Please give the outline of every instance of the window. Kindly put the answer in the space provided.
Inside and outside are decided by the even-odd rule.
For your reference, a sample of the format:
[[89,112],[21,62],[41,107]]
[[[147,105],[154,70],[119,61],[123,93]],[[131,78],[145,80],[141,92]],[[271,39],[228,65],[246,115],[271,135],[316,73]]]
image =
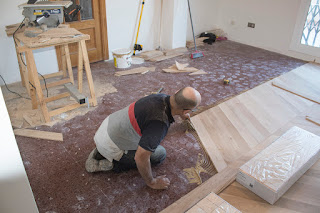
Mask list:
[[313,56],[320,57],[320,10],[319,3],[320,5],[320,0],[301,0],[300,8],[298,13],[295,27],[290,47],[290,49],[299,52]]
[[303,44],[315,47],[320,47],[320,32],[319,34],[320,28],[320,15],[319,4],[319,0],[311,0],[311,1],[306,19],[301,39],[301,44]]

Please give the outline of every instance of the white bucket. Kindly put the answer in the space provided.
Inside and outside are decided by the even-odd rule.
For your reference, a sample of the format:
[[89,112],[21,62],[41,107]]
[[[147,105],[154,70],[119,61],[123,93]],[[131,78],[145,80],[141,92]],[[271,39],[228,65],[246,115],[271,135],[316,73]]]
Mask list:
[[131,66],[132,59],[131,56],[131,50],[129,49],[118,49],[113,51],[112,50],[114,61],[114,66],[117,68],[127,68]]

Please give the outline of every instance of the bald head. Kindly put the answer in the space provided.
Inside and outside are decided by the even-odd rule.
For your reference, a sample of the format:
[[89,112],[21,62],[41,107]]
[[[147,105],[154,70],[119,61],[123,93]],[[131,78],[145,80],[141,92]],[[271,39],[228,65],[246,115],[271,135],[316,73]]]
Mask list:
[[191,87],[187,87],[180,89],[174,96],[174,100],[177,108],[180,109],[186,110],[190,110],[194,108],[200,104],[201,100],[201,96],[199,92],[193,88]]

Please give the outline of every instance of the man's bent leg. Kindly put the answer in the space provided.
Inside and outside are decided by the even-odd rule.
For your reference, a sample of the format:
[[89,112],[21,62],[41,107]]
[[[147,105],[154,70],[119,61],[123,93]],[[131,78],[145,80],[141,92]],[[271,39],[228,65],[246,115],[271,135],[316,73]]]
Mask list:
[[150,161],[152,165],[156,165],[160,164],[165,160],[166,156],[166,150],[163,146],[159,145],[156,149],[155,152],[152,153],[150,157]]
[[125,152],[119,161],[113,160],[114,165],[112,170],[116,172],[122,172],[127,171],[134,168],[137,168],[136,163],[134,159],[136,151],[137,150],[129,150],[126,155]]
[[[116,172],[120,172],[127,171],[134,168],[138,168],[134,159],[136,151],[137,150],[129,150],[127,154],[123,154],[122,158],[118,161],[114,160],[113,163],[114,165],[112,170]],[[151,154],[150,159],[151,165],[157,165],[162,163],[166,157],[166,151],[164,147],[160,145],[159,145],[153,153]]]
[[92,172],[107,171],[111,170],[113,167],[113,163],[106,159],[98,152],[97,148],[95,148],[89,155],[88,159],[86,160],[85,167],[88,172]]

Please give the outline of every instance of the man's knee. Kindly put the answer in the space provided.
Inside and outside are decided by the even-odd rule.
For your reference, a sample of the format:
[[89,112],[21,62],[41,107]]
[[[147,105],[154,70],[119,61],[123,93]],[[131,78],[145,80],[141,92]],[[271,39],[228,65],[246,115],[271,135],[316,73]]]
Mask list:
[[156,165],[161,163],[165,160],[166,156],[166,150],[163,146],[159,145],[156,149],[154,153],[151,154],[150,159],[152,165]]

